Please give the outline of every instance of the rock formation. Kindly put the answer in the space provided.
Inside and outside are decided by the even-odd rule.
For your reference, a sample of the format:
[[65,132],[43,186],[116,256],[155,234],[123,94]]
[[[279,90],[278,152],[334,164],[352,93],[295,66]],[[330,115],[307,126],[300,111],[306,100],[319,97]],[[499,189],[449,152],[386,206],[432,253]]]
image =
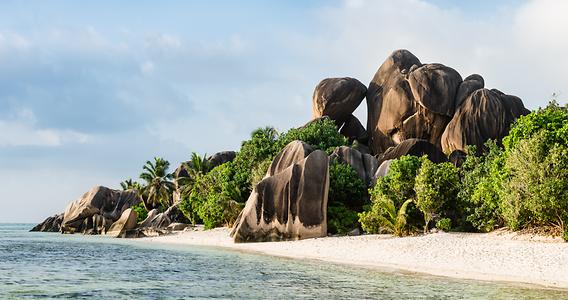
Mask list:
[[61,229],[61,224],[63,220],[63,213],[59,214],[57,214],[53,216],[49,217],[41,223],[37,225],[29,231],[50,232],[59,232]]
[[[528,114],[530,111],[527,110],[520,99],[514,96],[507,95],[495,89],[489,90],[484,88],[480,88],[466,96],[466,92],[463,92],[462,98],[466,97],[458,108],[455,114],[447,126],[441,138],[442,147],[444,152],[448,154],[455,150],[465,151],[468,145],[476,145],[478,152],[482,150],[485,142],[490,139],[494,139],[499,141],[508,134],[511,125],[519,116]],[[468,92],[473,89],[473,84],[469,84]]]
[[98,234],[103,233],[109,228],[111,224],[118,220],[124,211],[134,205],[138,204],[141,200],[139,196],[133,191],[123,191],[113,190],[102,186],[98,186],[93,188],[79,199],[69,204],[64,213],[61,228],[62,233],[75,233],[79,232],[87,234]]
[[323,116],[328,116],[340,126],[347,120],[363,100],[367,90],[365,86],[356,79],[346,77],[342,78],[329,78],[322,80],[316,87],[312,99],[312,115],[313,119],[319,118]]
[[232,161],[236,156],[236,152],[234,151],[224,151],[216,153],[208,158],[209,164],[211,168],[213,168],[225,163]]
[[127,237],[128,231],[136,228],[137,224],[137,213],[133,209],[129,208],[124,211],[119,219],[113,223],[107,231],[106,234],[111,236],[118,237]]
[[369,186],[379,165],[379,161],[374,157],[368,154],[363,154],[357,150],[347,146],[343,146],[335,149],[333,153],[330,155],[330,159],[337,159],[341,162],[349,164],[357,173],[362,180]]
[[409,138],[415,138],[424,139],[435,145],[440,146],[440,138],[455,109],[455,96],[462,80],[458,72],[453,69],[440,64],[423,64],[413,54],[406,50],[397,50],[390,55],[376,73],[370,84],[366,95],[367,99],[368,114],[367,131],[369,135],[369,144],[373,153],[379,154]]
[[[246,203],[233,228],[231,235],[235,242],[249,242],[287,240],[291,240],[327,236],[327,200],[329,184],[328,158],[325,152],[318,150],[311,152],[304,158],[296,154],[305,152],[305,147],[298,142],[292,142],[278,155],[265,178],[257,184]],[[283,162],[290,162],[289,167]],[[285,152],[293,152],[289,154]]]
[[436,163],[445,162],[447,161],[447,158],[443,152],[439,148],[425,140],[417,139],[407,139],[402,142],[394,147],[388,148],[378,159],[380,165],[385,161],[395,159],[405,155],[420,156],[427,155],[430,160]]

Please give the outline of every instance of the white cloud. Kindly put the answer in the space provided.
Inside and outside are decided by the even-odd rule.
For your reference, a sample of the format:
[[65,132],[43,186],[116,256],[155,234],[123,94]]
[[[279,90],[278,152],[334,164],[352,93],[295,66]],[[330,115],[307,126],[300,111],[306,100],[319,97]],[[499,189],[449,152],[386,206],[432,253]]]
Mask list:
[[73,130],[65,129],[37,128],[36,124],[37,122],[34,112],[28,109],[24,108],[17,111],[14,118],[5,120],[0,120],[0,147],[21,146],[40,146],[55,147],[67,144],[75,143],[82,144],[90,142],[92,138],[90,135]]

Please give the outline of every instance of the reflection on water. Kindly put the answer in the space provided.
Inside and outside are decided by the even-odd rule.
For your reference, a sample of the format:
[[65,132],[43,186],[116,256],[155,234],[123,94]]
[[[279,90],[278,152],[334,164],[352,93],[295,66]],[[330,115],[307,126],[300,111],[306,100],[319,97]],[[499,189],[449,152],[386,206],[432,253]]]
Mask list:
[[102,298],[111,299],[128,298],[145,299],[168,298],[235,298],[258,299],[307,298],[344,299],[348,298],[399,299],[551,299],[568,298],[568,294],[562,291],[529,288],[511,284],[482,282],[417,275],[391,273],[319,262],[293,260],[192,246],[168,246],[146,245],[130,241],[100,237],[43,233],[28,233],[29,225],[0,225],[0,298]]

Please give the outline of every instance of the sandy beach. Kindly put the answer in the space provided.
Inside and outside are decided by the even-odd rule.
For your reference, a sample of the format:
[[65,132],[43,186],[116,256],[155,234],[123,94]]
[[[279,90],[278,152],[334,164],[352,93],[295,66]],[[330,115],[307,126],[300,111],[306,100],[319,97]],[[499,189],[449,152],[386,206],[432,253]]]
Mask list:
[[502,231],[488,234],[470,233],[436,233],[412,237],[398,238],[388,235],[368,235],[319,238],[296,241],[235,244],[229,236],[227,227],[207,231],[199,230],[185,231],[164,236],[139,239],[142,243],[163,243],[168,244],[210,246],[290,258],[316,260],[389,270],[396,270],[457,278],[525,283],[557,288],[568,288],[568,243],[563,243],[561,239],[527,236]]

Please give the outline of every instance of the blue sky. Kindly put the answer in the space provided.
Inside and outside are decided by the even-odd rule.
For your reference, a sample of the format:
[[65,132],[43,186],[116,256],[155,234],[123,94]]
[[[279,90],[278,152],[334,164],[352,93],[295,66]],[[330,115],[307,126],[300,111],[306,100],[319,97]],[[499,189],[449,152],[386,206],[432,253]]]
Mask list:
[[[487,86],[521,97],[530,109],[545,105],[553,93],[560,93],[559,100],[564,103],[568,92],[567,58],[568,40],[567,2],[562,0],[516,1],[476,1],[420,0],[380,1],[351,0],[341,1],[121,1],[0,1],[0,204],[0,222],[35,222],[64,209],[66,205],[94,185],[117,187],[121,180],[138,176],[145,161],[155,156],[166,157],[174,167],[193,152],[210,153],[237,148],[255,127],[273,125],[282,130],[305,123],[310,118],[313,87],[324,77],[352,76],[367,84],[383,60],[395,49],[408,48],[424,62],[440,62],[455,68],[464,77],[472,73],[483,74]],[[366,111],[363,104],[356,113],[364,123]]]

